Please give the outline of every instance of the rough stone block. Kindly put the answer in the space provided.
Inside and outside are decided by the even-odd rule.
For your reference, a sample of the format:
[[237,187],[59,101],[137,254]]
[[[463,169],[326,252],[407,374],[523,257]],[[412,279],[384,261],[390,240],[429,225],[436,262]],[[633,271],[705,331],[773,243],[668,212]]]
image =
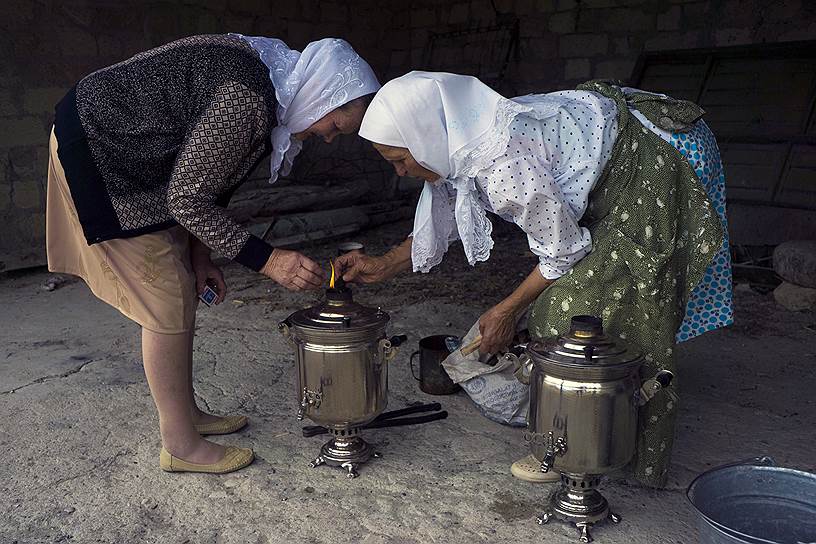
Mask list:
[[308,44],[314,37],[315,28],[313,24],[299,21],[290,21],[286,27],[289,42],[286,44],[293,48],[300,50]]
[[41,117],[35,116],[21,116],[23,117],[8,118],[3,121],[3,129],[0,133],[0,148],[8,148],[22,146],[40,145],[47,141],[48,135],[48,131],[45,126]]
[[425,52],[424,48],[420,46],[412,48],[410,53],[411,59],[411,64],[413,69],[426,69],[429,67],[425,66]]
[[682,6],[682,28],[687,29],[695,28],[693,29],[705,28],[709,26],[712,18],[716,16],[712,13],[713,9],[702,7],[705,5],[699,4],[688,5]]
[[604,34],[593,34],[586,33],[582,34],[574,34],[564,35],[560,38],[559,45],[559,52],[562,57],[589,57],[603,55],[607,53],[609,44],[608,36]]
[[585,80],[589,79],[591,75],[591,63],[589,59],[583,58],[578,58],[574,59],[568,59],[565,64],[564,73],[565,79],[570,80],[579,80],[577,79]]
[[681,28],[682,14],[682,8],[679,6],[672,6],[665,12],[657,15],[657,31],[667,31],[678,30]]
[[468,23],[470,19],[470,5],[466,4],[455,4],[450,9],[447,19],[447,23],[453,25],[460,25]]
[[519,34],[522,39],[527,38],[532,38],[541,36],[543,32],[546,32],[547,22],[547,18],[536,16],[531,16],[521,19],[519,26]]
[[224,16],[223,21],[224,28],[228,28],[230,32],[234,32],[251,35],[255,18],[249,15],[229,14]]
[[[45,237],[45,213],[40,212],[30,214],[30,219],[28,224],[30,238],[37,241],[44,241]],[[44,191],[43,194],[43,205],[41,209],[44,210]]]
[[429,27],[437,24],[437,20],[436,11],[433,9],[417,9],[410,12],[411,27]]
[[305,21],[317,21],[319,17],[319,13],[321,0],[300,0],[297,2],[300,6],[300,17]]
[[555,6],[558,11],[569,10],[573,9],[577,7],[577,0],[555,0]]
[[557,57],[558,47],[558,37],[556,34],[546,33],[540,37],[521,39],[519,45],[521,53],[525,58],[534,59],[544,61],[550,60]]
[[[271,3],[267,0],[228,0],[227,8],[230,12],[254,15],[266,15],[272,13],[271,8]],[[296,4],[296,2],[275,2],[275,8],[278,12],[278,6],[285,4]]]
[[331,3],[323,2],[321,5],[321,20],[327,22],[348,22],[349,18],[349,11],[348,6],[344,3]]
[[618,4],[617,0],[582,0],[580,5],[584,8],[599,8],[614,7]]
[[409,58],[410,54],[409,51],[403,50],[393,50],[390,57],[389,62],[389,68],[394,69],[392,68],[407,66],[409,62]]
[[560,12],[550,15],[547,22],[549,30],[553,32],[562,34],[571,33],[576,31],[576,20],[577,14],[573,11],[569,11],[565,12]]
[[702,46],[700,31],[683,31],[681,32],[667,32],[659,33],[646,40],[644,46],[646,50],[653,51],[694,48]]
[[715,42],[717,46],[727,46],[747,44],[752,42],[751,28],[729,28],[727,29],[719,29],[715,31]]
[[407,48],[410,44],[410,40],[411,34],[409,30],[405,29],[385,32],[382,37],[382,46],[391,49],[402,49]]
[[14,93],[9,90],[4,89],[0,91],[0,117],[17,115],[22,112],[19,102],[19,94],[15,92]]
[[[75,26],[64,26],[62,27],[57,27],[52,38],[54,45],[65,44],[61,53],[67,57],[73,57],[96,56],[99,52],[96,39],[91,33]],[[131,18],[131,24],[133,23]]]
[[774,291],[774,297],[777,303],[789,310],[794,311],[799,311],[816,310],[816,288],[803,287],[786,282],[782,282]]
[[786,281],[803,287],[816,288],[816,240],[798,240],[782,243],[776,247],[773,254],[773,261],[774,271]]
[[625,36],[623,37],[617,37],[612,39],[612,45],[610,49],[610,54],[620,57],[638,56],[643,47],[643,40],[634,36]]
[[547,13],[555,11],[555,0],[516,0],[513,12],[519,16],[533,15]]
[[624,81],[628,80],[632,73],[636,61],[633,59],[614,59],[600,62],[596,64],[593,77],[603,79],[618,79]]
[[809,24],[805,23],[796,25],[795,28],[790,28],[777,34],[776,37],[781,41],[789,41],[812,40],[816,34],[816,21]]
[[0,183],[0,212],[6,210],[10,207],[11,203],[11,190],[10,186],[4,183]]
[[496,13],[493,7],[490,3],[479,0],[473,0],[470,4],[469,14],[463,23],[471,23],[476,26],[487,26],[495,22],[496,17]]
[[43,209],[45,200],[39,183],[32,180],[26,180],[24,181],[16,182],[13,187],[12,200],[12,206],[23,209]]
[[[720,21],[723,21],[728,27],[743,28],[758,26],[767,20],[772,19],[777,12],[785,13],[783,7],[786,1],[775,2],[772,9],[763,10],[754,8],[753,6],[746,6],[745,0],[724,0],[720,5],[714,4],[711,11],[716,13]],[[789,14],[786,18],[787,20],[794,15]]]
[[494,0],[494,4],[496,9],[499,13],[509,13],[514,11],[514,0]]
[[655,15],[640,8],[614,8],[612,9],[599,9],[583,10],[578,20],[577,31],[582,32],[589,32],[608,31],[617,33],[649,31],[655,29]]
[[25,113],[34,114],[51,113],[58,102],[62,99],[66,92],[66,89],[59,87],[47,87],[45,88],[36,88],[28,90],[25,93],[23,102]]
[[430,31],[426,29],[412,29],[410,33],[410,43],[412,47],[424,47],[428,43],[430,36]]

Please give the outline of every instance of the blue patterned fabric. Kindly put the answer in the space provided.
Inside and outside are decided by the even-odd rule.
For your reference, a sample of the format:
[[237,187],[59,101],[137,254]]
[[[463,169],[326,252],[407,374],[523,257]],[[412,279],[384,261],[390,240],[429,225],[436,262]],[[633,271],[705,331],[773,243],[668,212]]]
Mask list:
[[629,110],[646,127],[676,148],[692,167],[704,186],[705,190],[723,225],[724,235],[723,245],[714,257],[701,282],[692,293],[687,304],[684,319],[676,334],[676,341],[680,343],[704,333],[733,323],[732,274],[726,214],[725,175],[719,151],[714,134],[702,120],[698,121],[689,132],[670,133],[656,126],[637,110]]
[[727,326],[733,323],[732,285],[732,272],[727,229],[725,189],[725,176],[715,136],[703,121],[698,121],[690,132],[671,134],[668,140],[691,165],[702,182],[710,200],[716,211],[724,227],[724,243],[713,259],[702,281],[692,293],[687,304],[684,319],[676,335],[676,342],[682,342],[714,329]]

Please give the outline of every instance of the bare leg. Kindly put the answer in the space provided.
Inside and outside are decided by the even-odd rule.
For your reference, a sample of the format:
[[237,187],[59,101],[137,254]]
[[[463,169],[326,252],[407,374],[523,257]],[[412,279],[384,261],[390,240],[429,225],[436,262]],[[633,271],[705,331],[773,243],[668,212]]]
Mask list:
[[193,353],[194,331],[194,321],[186,339],[188,348],[187,353],[188,392],[188,396],[193,425],[198,425],[210,423],[220,420],[219,417],[206,413],[199,408],[195,399],[195,394],[193,384]]
[[205,440],[194,430],[190,400],[191,393],[189,361],[191,360],[191,333],[173,334],[164,334],[153,332],[142,328],[142,348],[145,371],[153,399],[159,413],[160,427],[163,446],[173,455],[189,462],[207,464],[218,462],[224,457],[225,450],[223,446]]

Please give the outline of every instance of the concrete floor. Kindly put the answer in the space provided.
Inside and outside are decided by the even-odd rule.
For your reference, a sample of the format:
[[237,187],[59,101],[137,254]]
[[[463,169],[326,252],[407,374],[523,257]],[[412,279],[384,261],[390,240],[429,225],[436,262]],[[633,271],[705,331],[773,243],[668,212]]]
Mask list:
[[[349,482],[338,469],[307,467],[326,437],[302,438],[297,423],[292,355],[275,328],[292,310],[312,304],[315,296],[287,293],[238,266],[228,266],[229,300],[218,308],[199,308],[195,385],[201,405],[217,413],[245,413],[252,424],[240,434],[215,439],[254,448],[259,459],[247,469],[225,476],[162,473],[158,467],[159,441],[157,419],[140,364],[137,326],[94,298],[82,283],[69,283],[50,293],[40,287],[49,276],[41,271],[0,276],[0,452],[0,543],[104,542],[194,544],[306,542],[368,543],[576,542],[576,532],[561,524],[538,527],[533,521],[550,489],[517,481],[508,472],[510,462],[526,453],[520,430],[498,425],[482,418],[466,396],[432,397],[419,392],[408,368],[408,355],[420,336],[462,332],[534,265],[518,236],[499,232],[492,264],[466,268],[458,246],[440,270],[427,276],[407,275],[390,284],[357,289],[357,299],[390,311],[393,321],[389,332],[409,334],[410,342],[390,365],[390,410],[415,401],[441,401],[451,417],[431,424],[367,432],[385,456],[362,467],[360,478]],[[738,324],[687,343],[679,351],[684,391],[670,487],[663,491],[645,490],[626,480],[606,482],[602,491],[625,520],[617,527],[597,527],[594,537],[602,543],[695,543],[695,520],[683,490],[697,473],[716,465],[760,454],[772,454],[781,465],[816,471],[816,408],[813,397],[816,339],[813,315],[785,312],[769,297],[741,287],[737,289]],[[378,253],[410,230],[402,224],[367,233],[363,239],[371,253]],[[307,250],[323,261],[331,255],[333,246]]]

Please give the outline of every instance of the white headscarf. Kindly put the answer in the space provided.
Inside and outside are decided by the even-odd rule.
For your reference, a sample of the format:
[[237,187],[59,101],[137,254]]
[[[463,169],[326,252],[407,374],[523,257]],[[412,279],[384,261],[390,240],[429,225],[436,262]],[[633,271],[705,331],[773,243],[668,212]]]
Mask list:
[[355,99],[376,92],[380,85],[372,69],[353,49],[344,39],[328,38],[309,43],[302,53],[288,48],[284,42],[278,39],[262,37],[250,37],[237,34],[231,34],[245,40],[258,52],[261,59],[267,67],[277,98],[277,125],[272,129],[270,138],[272,150],[270,162],[270,183],[274,183],[279,175],[286,175],[290,172],[294,158],[302,148],[302,143],[291,136],[295,133],[303,131],[330,112]]
[[450,241],[461,238],[467,259],[471,265],[488,259],[493,245],[491,236],[492,226],[479,199],[474,177],[507,149],[509,138],[509,126],[519,113],[529,113],[538,118],[551,114],[526,103],[526,99],[509,100],[500,95],[474,77],[452,74],[415,71],[389,82],[377,93],[364,116],[359,135],[373,142],[407,149],[420,165],[440,175],[442,181],[425,184],[415,214],[412,251],[413,270],[426,272],[441,262]]

